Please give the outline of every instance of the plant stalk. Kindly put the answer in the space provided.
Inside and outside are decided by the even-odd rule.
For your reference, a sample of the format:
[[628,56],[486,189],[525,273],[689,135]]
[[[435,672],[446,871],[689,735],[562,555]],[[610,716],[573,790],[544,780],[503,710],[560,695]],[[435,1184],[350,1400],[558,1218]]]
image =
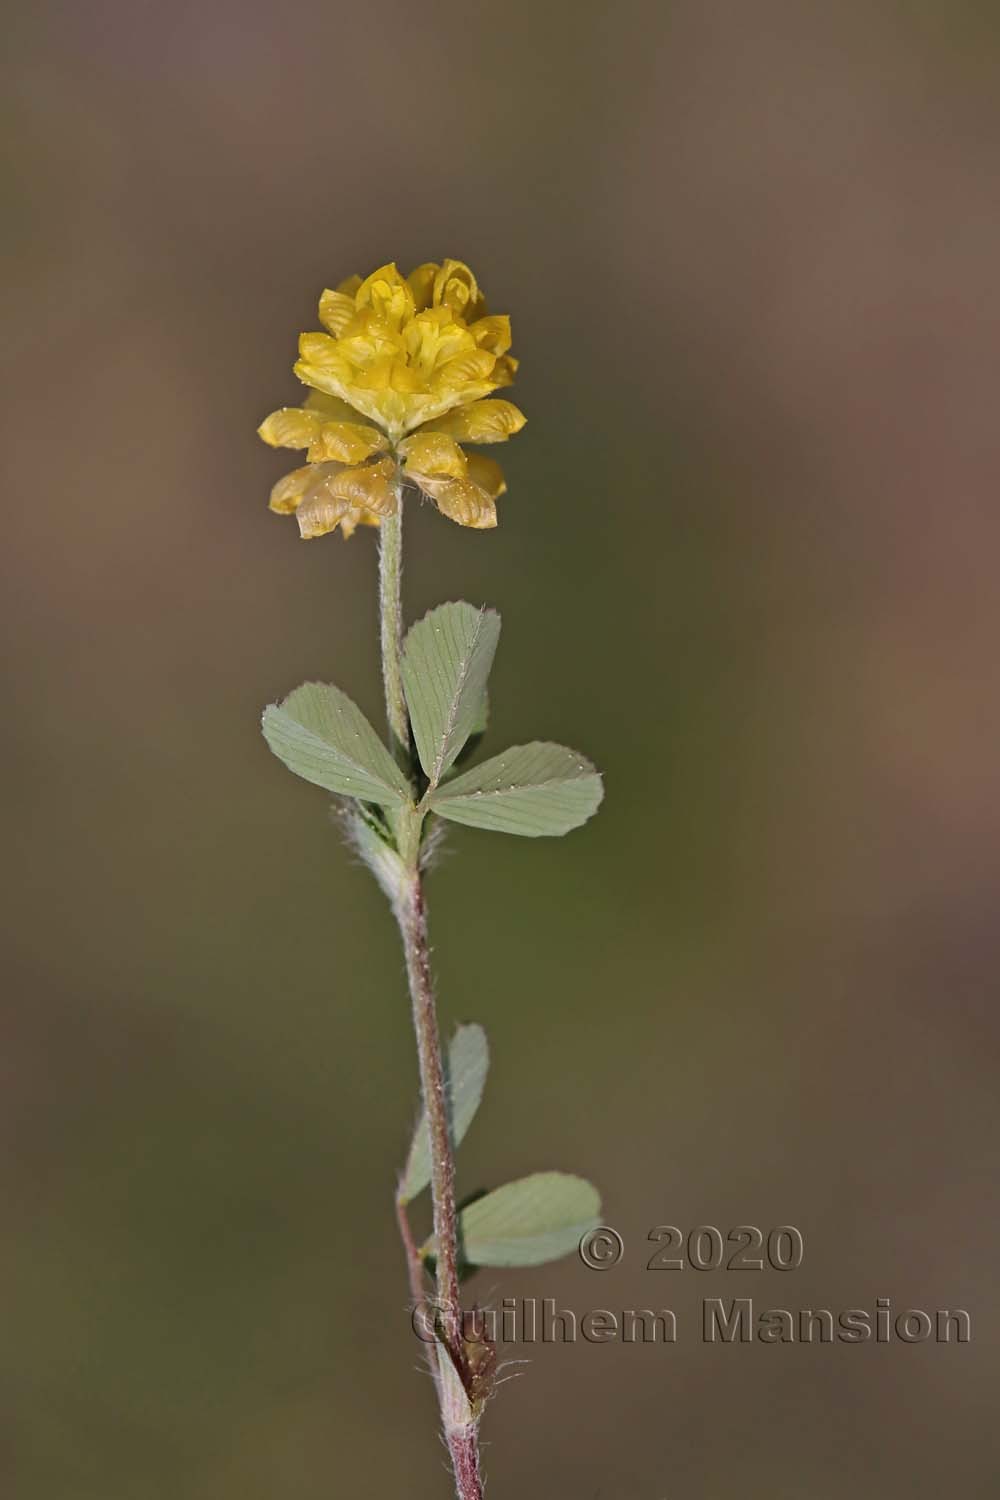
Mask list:
[[409,728],[401,671],[402,615],[401,600],[402,544],[402,504],[401,485],[397,484],[397,507],[394,515],[383,518],[380,528],[379,567],[379,601],[381,654],[387,716],[395,754],[404,768],[408,769],[409,755]]
[[[393,903],[403,942],[417,1047],[422,1099],[429,1130],[433,1224],[436,1243],[436,1305],[439,1335],[460,1375],[466,1369],[461,1337],[458,1267],[458,1244],[454,1160],[430,958],[426,905],[419,866],[419,829],[422,819],[415,814],[398,822],[399,835],[413,822],[414,837],[398,850],[407,867]],[[401,674],[402,613],[401,594],[402,552],[402,497],[399,485],[397,513],[381,522],[379,585],[381,651],[387,715],[397,757],[409,769],[410,746],[409,725]],[[478,1423],[463,1393],[455,1393],[438,1373],[435,1382],[459,1500],[483,1500],[478,1449]],[[411,1294],[416,1301],[423,1300],[423,1267],[411,1235],[405,1204],[397,1197],[397,1217],[407,1262]]]
[[438,1312],[443,1336],[457,1366],[462,1369],[457,1254],[457,1227],[454,1162],[428,943],[426,907],[419,872],[414,871],[398,908],[412,1004],[423,1102],[429,1128],[433,1224],[437,1247],[435,1256]]
[[483,1491],[479,1460],[478,1431],[474,1423],[454,1430],[447,1438],[455,1476],[457,1492],[461,1500],[481,1500]]

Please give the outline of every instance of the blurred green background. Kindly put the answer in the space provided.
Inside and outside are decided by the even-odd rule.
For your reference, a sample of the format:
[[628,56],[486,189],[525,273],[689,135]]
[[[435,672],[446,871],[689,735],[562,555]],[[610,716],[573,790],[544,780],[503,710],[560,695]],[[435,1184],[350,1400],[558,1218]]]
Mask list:
[[[487,1026],[495,1070],[460,1165],[465,1190],[552,1165],[592,1176],[627,1247],[623,1265],[601,1276],[576,1263],[480,1277],[472,1296],[553,1296],[570,1308],[674,1306],[682,1329],[675,1347],[539,1347],[487,1412],[490,1497],[881,1499],[995,1494],[998,852],[997,746],[1000,27],[994,6],[773,0],[467,5],[44,3],[8,14],[3,106],[7,195],[5,650],[6,999],[1,1067],[5,1202],[0,1462],[15,1500],[286,1500],[449,1493],[430,1395],[411,1333],[390,1195],[414,1114],[416,1079],[401,961],[384,900],[339,844],[319,792],[281,770],[257,734],[259,708],[307,677],[333,678],[378,718],[373,534],[303,545],[265,501],[287,459],[258,443],[256,422],[299,390],[289,368],[321,287],[386,260],[469,259],[496,309],[512,312],[528,428],[504,453],[510,485],[497,532],[476,535],[414,506],[407,521],[407,612],[456,596],[502,610],[492,747],[538,735],[580,746],[607,772],[599,819],[567,840],[533,844],[458,829],[429,893],[443,1016]],[[970,1346],[705,1347],[696,1336],[699,1299],[748,1295],[762,1305],[967,1307]],[[803,1269],[754,1277],[645,1272],[651,1226],[799,1226]]]

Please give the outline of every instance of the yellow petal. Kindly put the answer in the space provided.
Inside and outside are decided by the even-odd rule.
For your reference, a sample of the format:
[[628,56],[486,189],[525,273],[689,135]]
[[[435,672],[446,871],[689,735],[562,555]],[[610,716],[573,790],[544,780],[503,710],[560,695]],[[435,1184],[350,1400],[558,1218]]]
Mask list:
[[501,466],[493,459],[476,451],[466,455],[468,478],[486,492],[491,499],[495,500],[507,492],[507,487]]
[[429,430],[446,433],[460,442],[488,443],[505,441],[525,425],[526,418],[518,408],[508,401],[484,399],[454,409],[433,421]]
[[459,478],[464,478],[467,471],[466,457],[453,439],[445,434],[428,432],[415,434],[398,445],[398,452],[405,457],[404,472],[419,481],[420,476]]
[[486,300],[481,291],[478,290],[471,296],[464,312],[464,318],[467,324],[471,324],[483,318],[487,312]]
[[[421,427],[470,441],[501,441],[524,422],[522,417],[505,421],[487,409],[472,418],[451,417],[457,426],[430,427],[459,407],[470,407],[510,384],[517,364],[509,355],[510,321],[505,315],[487,316],[482,294],[470,268],[464,262],[449,260],[419,264],[404,278],[393,262],[380,267],[365,279],[354,277],[322,294],[319,311],[325,331],[303,334],[295,374],[313,392],[301,409],[322,414],[328,423],[370,423],[383,430],[392,444]],[[357,464],[383,448],[381,441],[355,447],[346,434],[314,434],[306,446],[311,461]]]
[[317,413],[296,407],[285,407],[271,413],[257,429],[259,436],[268,444],[275,447],[306,448],[311,444],[322,426],[322,419]]
[[470,304],[476,302],[480,295],[476,279],[470,268],[464,263],[456,260],[446,259],[441,265],[436,274],[433,287],[433,302],[435,306],[446,306],[459,316],[463,316]]
[[326,329],[335,337],[339,337],[355,315],[357,310],[354,297],[339,291],[325,289],[321,295],[319,303],[319,318]]
[[357,414],[355,410],[347,401],[319,390],[311,389],[306,398],[304,405],[307,409],[316,411],[322,414],[324,421],[351,421],[356,419]]
[[346,502],[353,509],[368,509],[380,517],[395,514],[397,506],[397,495],[394,483],[395,465],[391,459],[387,458],[362,467],[343,470],[330,480],[327,487],[331,495]]
[[511,345],[512,340],[510,319],[508,315],[492,315],[481,319],[471,324],[469,330],[478,345],[499,356],[506,354]]
[[301,362],[320,369],[331,368],[342,369],[345,362],[345,354],[342,347],[329,333],[308,332],[300,335],[298,346]]
[[433,383],[434,387],[440,389],[457,389],[465,384],[487,380],[490,376],[496,363],[496,356],[486,349],[476,349],[459,355],[447,361],[436,371]]
[[342,334],[339,347],[341,355],[349,361],[363,366],[373,358],[402,351],[404,344],[398,312],[391,309],[384,315],[381,307],[367,306],[358,311]]
[[396,328],[415,314],[414,296],[407,282],[402,276],[393,262],[378,269],[363,281],[356,294],[356,305],[359,311],[369,306],[376,316]]
[[475,351],[477,347],[470,332],[445,308],[432,308],[418,314],[402,332],[402,349],[416,371],[426,378],[446,362],[461,354]]
[[300,338],[300,349],[302,356],[293,367],[293,371],[303,383],[352,405],[349,388],[353,377],[352,366],[340,351],[341,345],[329,334],[303,334]]
[[280,514],[290,514],[296,511],[307,491],[316,478],[315,469],[311,466],[306,466],[290,472],[277,481],[271,491],[268,507],[274,512]]
[[397,357],[393,352],[387,351],[369,359],[364,366],[353,371],[354,385],[370,391],[383,391],[390,388]]
[[293,366],[294,373],[305,384],[343,402],[352,409],[348,415],[356,416],[358,412],[372,420],[381,421],[378,403],[364,398],[357,384],[358,373],[341,352],[343,345],[329,334],[302,334],[299,343],[304,356]]
[[404,285],[404,279],[393,261],[381,266],[359,281],[356,293],[358,306],[362,307],[370,304],[372,299],[371,292],[378,282],[385,282],[392,286]]
[[424,476],[420,482],[420,488],[434,500],[442,514],[458,524],[477,529],[487,529],[495,527],[497,523],[496,511],[493,498],[470,479],[435,479]]
[[433,301],[434,282],[440,268],[437,262],[428,262],[420,265],[410,272],[407,280],[414,298],[415,306],[418,312],[430,307]]
[[421,388],[421,383],[419,372],[407,364],[405,355],[398,354],[392,359],[389,381],[389,385],[393,390],[406,393],[417,393]]
[[388,445],[388,439],[377,428],[356,422],[328,422],[321,425],[309,449],[308,456],[310,462],[336,461],[354,465],[362,463],[372,455],[385,449]]

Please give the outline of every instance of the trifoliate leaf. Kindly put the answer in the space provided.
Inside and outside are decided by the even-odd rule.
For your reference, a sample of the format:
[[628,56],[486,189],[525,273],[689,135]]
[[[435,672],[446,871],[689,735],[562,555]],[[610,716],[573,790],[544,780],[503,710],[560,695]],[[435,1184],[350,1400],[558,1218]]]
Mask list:
[[404,646],[402,666],[404,689],[420,762],[431,786],[436,786],[473,732],[480,731],[485,721],[485,692],[500,632],[500,617],[494,610],[478,610],[466,603],[449,603],[435,608],[409,630]]
[[469,736],[443,780],[452,775],[457,775],[459,770],[476,752],[488,727],[490,708],[489,693],[484,689],[479,710],[475,715]]
[[398,806],[410,800],[412,793],[408,781],[364,715],[344,693],[334,686],[309,682],[294,690],[280,705],[269,705],[262,718],[263,734],[271,750],[289,769],[304,779],[327,790],[385,806]]
[[[489,1050],[485,1031],[480,1025],[473,1023],[459,1026],[450,1044],[445,1064],[447,1101],[453,1146],[457,1147],[466,1133],[479,1107],[489,1066]],[[414,1135],[405,1171],[399,1190],[401,1200],[408,1203],[430,1182],[431,1165],[428,1121],[425,1113],[420,1120]]]
[[484,688],[477,708],[471,716],[470,738],[482,736],[485,732],[488,726],[490,710],[489,695],[488,690]]
[[431,793],[427,805],[441,817],[474,827],[531,837],[563,835],[586,821],[596,810],[604,796],[601,777],[584,757],[562,746],[535,741],[529,745],[516,746],[448,782]]
[[[599,1223],[600,1199],[595,1187],[583,1178],[555,1171],[537,1173],[507,1184],[470,1204],[459,1216],[461,1255],[470,1264],[487,1266],[528,1266],[552,1261],[576,1249],[582,1236]],[[435,1244],[433,1236],[423,1248],[421,1254],[434,1254]]]

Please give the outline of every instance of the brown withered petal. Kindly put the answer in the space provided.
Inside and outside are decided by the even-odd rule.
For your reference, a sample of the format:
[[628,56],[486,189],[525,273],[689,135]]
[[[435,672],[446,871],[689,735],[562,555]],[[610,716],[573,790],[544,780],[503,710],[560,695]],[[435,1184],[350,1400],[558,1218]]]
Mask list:
[[503,399],[482,399],[453,409],[429,422],[424,430],[446,433],[460,442],[489,443],[505,441],[524,426],[526,419],[518,407]]
[[359,464],[374,454],[385,450],[389,445],[385,435],[373,426],[355,422],[326,422],[320,426],[309,448],[308,457],[310,462],[336,461],[348,464]]
[[486,455],[476,452],[465,454],[467,466],[467,477],[488,495],[494,501],[507,492],[507,485],[500,464]]
[[381,517],[369,511],[361,509],[357,510],[352,509],[347,512],[342,519],[340,525],[341,534],[345,540],[352,536],[358,525],[377,527],[381,524]]
[[307,498],[300,504],[295,513],[302,539],[314,539],[329,533],[335,529],[350,509],[347,500],[330,495],[328,485],[321,484],[310,492]]
[[490,495],[469,479],[436,479],[425,477],[420,482],[420,488],[434,500],[440,512],[448,518],[460,525],[476,529],[489,529],[497,526],[496,506]]
[[467,467],[466,455],[452,438],[443,433],[431,432],[419,432],[404,440],[398,446],[398,451],[405,460],[404,472],[419,482],[420,476],[462,478],[466,477]]
[[503,355],[496,360],[491,377],[495,389],[501,389],[513,384],[517,370],[520,362],[514,357],[509,355]]
[[273,512],[280,514],[291,514],[297,510],[309,488],[316,482],[317,474],[315,466],[306,466],[290,472],[277,481],[270,492],[269,507]]
[[328,482],[330,494],[347,502],[351,508],[369,510],[382,517],[396,513],[397,495],[393,484],[394,466],[391,459],[386,459],[360,467],[343,470]]
[[323,418],[316,412],[297,407],[285,407],[272,412],[257,429],[259,436],[268,444],[275,447],[308,448],[322,427]]

